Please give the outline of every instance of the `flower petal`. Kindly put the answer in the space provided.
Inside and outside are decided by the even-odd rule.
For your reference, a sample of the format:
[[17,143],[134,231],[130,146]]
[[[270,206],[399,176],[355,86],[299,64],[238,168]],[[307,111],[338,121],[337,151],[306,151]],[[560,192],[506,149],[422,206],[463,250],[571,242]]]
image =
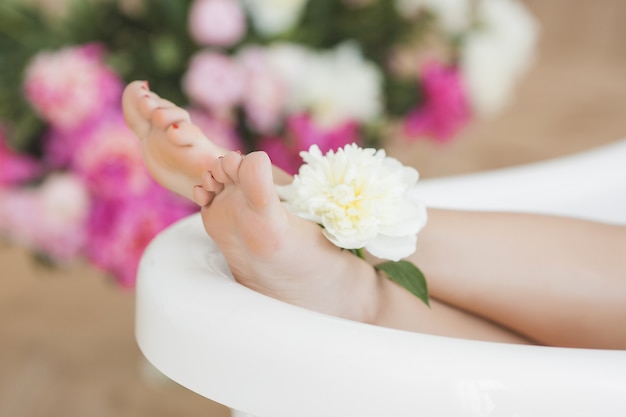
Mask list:
[[366,251],[379,258],[397,261],[410,255],[416,251],[417,235],[411,235],[400,237],[394,237],[379,235],[365,246]]
[[323,229],[323,234],[330,242],[339,247],[345,249],[358,249],[363,248],[368,241],[366,240],[349,240],[344,237],[339,238],[333,234],[327,229]]
[[399,237],[409,234],[416,234],[425,226],[427,219],[427,211],[425,206],[422,202],[414,204],[407,202],[407,207],[397,213],[392,224],[381,224],[379,230],[381,234],[390,236]]

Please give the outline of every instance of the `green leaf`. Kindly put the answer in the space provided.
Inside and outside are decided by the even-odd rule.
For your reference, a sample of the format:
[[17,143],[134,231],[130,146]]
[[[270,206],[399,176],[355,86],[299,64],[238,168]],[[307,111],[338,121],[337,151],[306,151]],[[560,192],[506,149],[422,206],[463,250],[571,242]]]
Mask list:
[[352,253],[361,259],[365,260],[365,255],[364,250],[363,248],[359,248],[357,249],[348,249],[348,251]]
[[416,296],[428,306],[430,307],[429,302],[428,289],[425,277],[419,268],[407,261],[390,261],[376,265],[375,269],[383,271],[389,279],[400,285]]

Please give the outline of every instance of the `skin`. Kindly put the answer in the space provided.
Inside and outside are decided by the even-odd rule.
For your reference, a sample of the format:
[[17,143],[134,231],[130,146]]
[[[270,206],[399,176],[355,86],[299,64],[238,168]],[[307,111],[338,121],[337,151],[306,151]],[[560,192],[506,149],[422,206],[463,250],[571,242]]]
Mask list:
[[430,209],[428,226],[420,233],[418,250],[407,259],[420,266],[428,278],[432,300],[430,310],[412,295],[376,272],[370,264],[330,244],[323,236],[319,227],[287,212],[276,195],[274,184],[286,184],[292,180],[290,176],[272,165],[266,153],[256,152],[246,156],[217,147],[192,124],[187,112],[150,91],[146,82],[130,83],[124,92],[123,105],[126,122],[141,141],[145,163],[152,176],[165,187],[194,201],[200,206],[205,229],[224,254],[237,281],[257,291],[286,302],[332,315],[394,328],[454,337],[511,343],[535,343],[560,346],[626,348],[626,332],[620,324],[626,321],[625,257],[626,228],[570,219],[508,213],[473,213]]

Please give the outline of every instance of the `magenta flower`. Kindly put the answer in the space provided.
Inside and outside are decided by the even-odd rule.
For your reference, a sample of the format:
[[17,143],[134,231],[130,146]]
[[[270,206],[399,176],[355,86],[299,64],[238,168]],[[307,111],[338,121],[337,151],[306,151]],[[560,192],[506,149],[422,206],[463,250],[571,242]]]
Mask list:
[[125,124],[120,113],[99,124],[75,151],[72,168],[84,178],[91,191],[92,195],[102,198],[123,198],[129,195],[141,195],[151,186],[152,181],[148,172],[144,166],[140,142]]
[[459,71],[454,68],[446,67],[437,62],[431,62],[422,69],[421,78],[425,99],[423,103],[409,114],[404,121],[404,132],[408,137],[415,138],[421,136],[429,136],[441,142],[448,142],[463,125],[469,121],[471,113]]
[[236,62],[225,55],[208,51],[198,53],[192,57],[188,69],[183,78],[183,89],[188,97],[193,101],[216,113],[224,112],[241,103],[245,91],[246,77],[244,69]]
[[35,56],[26,70],[24,89],[27,98],[40,116],[54,127],[63,130],[75,129],[98,118],[103,109],[107,109],[113,106],[118,106],[122,88],[122,83],[118,76],[103,63],[104,49],[95,43],[81,46],[64,48],[54,52],[42,52]]
[[227,47],[231,46],[238,42],[244,35],[246,28],[245,15],[238,1],[234,0],[195,0],[191,6],[189,16],[189,30],[191,35],[194,40],[203,45]]
[[193,213],[196,209],[186,202],[174,198],[172,194],[155,185],[146,195],[120,200],[96,200],[88,225],[89,238],[88,249],[88,256],[95,265],[112,274],[120,285],[127,288],[134,288],[138,264],[143,253],[150,241],[162,230],[177,220]]
[[28,181],[33,179],[39,174],[41,169],[35,159],[31,157],[19,154],[9,147],[5,139],[3,130],[0,126],[0,186],[12,185]]
[[309,115],[302,114],[289,117],[287,121],[287,134],[289,141],[276,137],[268,137],[261,141],[260,148],[268,153],[274,164],[291,174],[296,174],[302,162],[299,152],[308,150],[312,144],[317,144],[323,154],[331,150],[335,150],[351,143],[360,143],[358,124],[351,121],[342,123],[332,128],[323,128],[315,124]]

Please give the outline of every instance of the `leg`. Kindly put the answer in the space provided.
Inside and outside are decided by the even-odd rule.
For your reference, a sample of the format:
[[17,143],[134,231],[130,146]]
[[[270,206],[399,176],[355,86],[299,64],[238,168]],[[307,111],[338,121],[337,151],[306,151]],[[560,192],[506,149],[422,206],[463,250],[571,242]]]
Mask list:
[[429,278],[430,291],[433,296],[460,308],[498,323],[543,344],[580,347],[626,348],[626,273],[626,227],[608,225],[573,219],[513,213],[474,213],[454,211],[430,210],[429,222],[421,234],[418,249],[410,259],[421,267]]

